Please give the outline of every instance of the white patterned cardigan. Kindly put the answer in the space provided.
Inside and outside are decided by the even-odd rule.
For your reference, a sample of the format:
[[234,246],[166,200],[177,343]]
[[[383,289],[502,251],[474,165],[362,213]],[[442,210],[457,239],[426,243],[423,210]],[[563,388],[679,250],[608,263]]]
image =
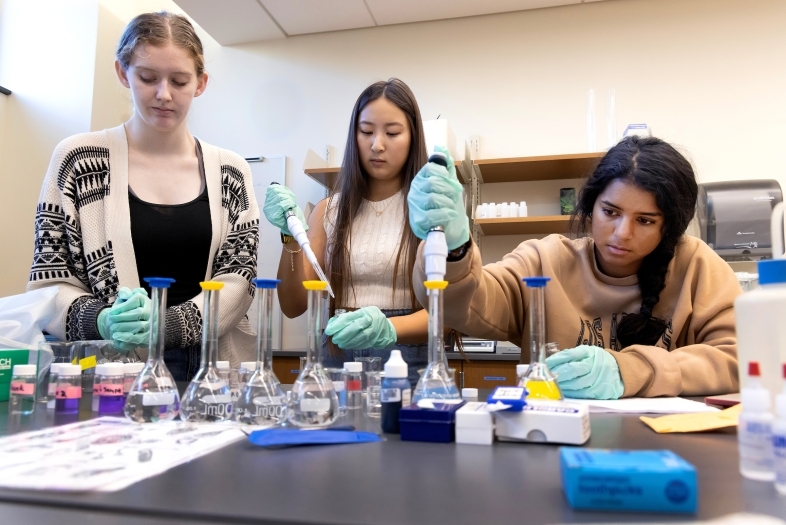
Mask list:
[[[140,286],[131,234],[128,194],[128,148],[124,125],[112,129],[72,136],[59,144],[53,154],[40,195],[36,218],[34,254],[28,290],[51,286],[60,286],[56,301],[57,313],[45,329],[60,339],[67,341],[101,339],[96,323],[99,310],[113,303],[121,286],[132,288]],[[211,249],[205,279],[225,282],[219,298],[219,359],[228,360],[237,367],[242,360],[254,360],[255,336],[245,316],[255,293],[251,280],[256,276],[259,220],[259,210],[254,195],[250,169],[245,160],[235,153],[200,142],[202,147],[212,227]],[[201,293],[192,299],[167,310],[166,329],[166,348],[182,348],[201,342],[203,297]]]

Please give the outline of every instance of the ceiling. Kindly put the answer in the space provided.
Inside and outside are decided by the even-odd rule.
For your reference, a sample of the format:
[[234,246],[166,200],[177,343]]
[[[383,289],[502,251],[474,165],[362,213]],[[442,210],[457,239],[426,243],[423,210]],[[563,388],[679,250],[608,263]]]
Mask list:
[[220,44],[229,45],[314,33],[464,17],[594,2],[604,0],[219,0],[173,0],[183,10]]

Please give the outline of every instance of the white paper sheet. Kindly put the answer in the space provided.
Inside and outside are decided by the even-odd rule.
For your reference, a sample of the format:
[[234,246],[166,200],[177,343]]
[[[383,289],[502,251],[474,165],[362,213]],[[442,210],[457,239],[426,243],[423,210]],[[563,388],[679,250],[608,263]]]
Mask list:
[[0,487],[28,489],[70,491],[117,491],[143,479],[157,475],[176,466],[245,438],[245,434],[235,425],[220,423],[192,424],[181,422],[139,424],[120,418],[102,417],[93,420],[12,435],[0,439]]
[[668,414],[714,412],[719,410],[699,402],[677,397],[661,397],[659,398],[627,398],[616,400],[599,400],[567,399],[573,403],[581,403],[589,405],[590,413],[625,413],[648,414]]

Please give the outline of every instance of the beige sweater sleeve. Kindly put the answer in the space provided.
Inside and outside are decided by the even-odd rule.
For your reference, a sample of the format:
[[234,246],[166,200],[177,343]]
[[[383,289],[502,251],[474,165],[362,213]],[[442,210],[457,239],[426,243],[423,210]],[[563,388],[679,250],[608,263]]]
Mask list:
[[[464,257],[459,261],[447,263],[447,270],[445,278],[450,284],[445,290],[444,303],[463,307],[444,308],[444,324],[463,333],[490,339],[519,341],[524,330],[523,324],[525,304],[522,295],[521,277],[529,275],[527,265],[519,252],[514,252],[508,255],[500,262],[483,266],[478,248],[473,242]],[[413,272],[413,282],[417,298],[421,304],[428,305],[427,293],[423,283],[425,278],[424,258],[422,252],[425,243],[421,242]]]

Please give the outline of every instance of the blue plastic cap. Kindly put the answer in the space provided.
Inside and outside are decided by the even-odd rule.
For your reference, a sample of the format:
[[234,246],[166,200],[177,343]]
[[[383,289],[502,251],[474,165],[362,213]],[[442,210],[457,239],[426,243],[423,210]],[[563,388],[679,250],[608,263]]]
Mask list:
[[262,289],[275,289],[281,280],[275,279],[261,279],[257,278],[252,281],[256,286],[257,288]]
[[175,279],[171,278],[161,277],[149,277],[142,279],[149,284],[151,288],[169,288],[171,284],[175,282]]
[[786,283],[786,259],[773,259],[769,260],[760,260],[758,263],[759,283],[760,285],[771,284]]
[[532,287],[536,288],[545,287],[548,281],[550,281],[550,277],[525,277],[521,279],[526,285],[528,287]]

